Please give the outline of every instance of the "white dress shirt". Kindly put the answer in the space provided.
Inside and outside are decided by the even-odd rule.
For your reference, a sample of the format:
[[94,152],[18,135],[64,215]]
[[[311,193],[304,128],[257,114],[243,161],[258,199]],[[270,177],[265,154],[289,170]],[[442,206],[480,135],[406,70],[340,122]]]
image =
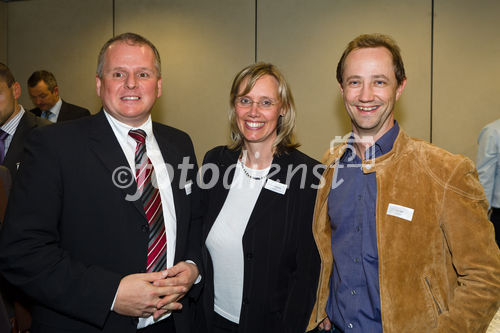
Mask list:
[[[56,123],[57,119],[59,115],[62,104],[62,100],[63,99],[59,98],[55,105],[49,110],[50,112],[49,116],[47,119],[53,123]],[[42,111],[41,116],[43,116],[43,113],[46,111]]]
[[[134,128],[117,120],[106,112],[105,113],[106,117],[125,155],[131,169],[135,176],[135,154],[137,142],[128,134],[131,129],[143,129],[146,133],[146,152],[153,165],[156,175],[161,198],[165,227],[167,244],[167,248],[166,252],[167,256],[167,268],[173,266],[175,253],[176,237],[176,218],[173,194],[169,176],[166,165],[157,142],[153,134],[151,117],[149,116],[147,121],[138,128]],[[170,316],[171,312],[168,312],[155,322],[152,316],[145,318],[139,318],[138,329],[143,328]]]

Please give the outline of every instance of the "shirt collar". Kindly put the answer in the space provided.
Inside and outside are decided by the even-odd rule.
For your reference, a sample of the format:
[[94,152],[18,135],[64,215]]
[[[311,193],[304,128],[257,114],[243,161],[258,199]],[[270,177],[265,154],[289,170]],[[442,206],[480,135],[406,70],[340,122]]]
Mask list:
[[369,159],[375,158],[385,154],[391,151],[397,136],[398,136],[399,130],[399,126],[397,122],[398,121],[394,121],[394,126],[388,131],[380,138],[376,141],[375,145],[376,147],[375,152],[375,156],[371,156],[367,156],[367,160],[370,157]]
[[13,136],[19,124],[19,123],[25,112],[25,111],[22,105],[18,105],[20,106],[20,111],[9,121],[3,124],[0,128],[1,129],[5,132],[12,136]]
[[[366,149],[365,154],[365,159],[368,160],[381,156],[391,151],[400,129],[397,121],[394,121],[394,126],[375,142],[375,144]],[[341,162],[347,162],[353,160],[352,155],[356,153],[354,148],[352,144],[354,140],[354,133],[351,134],[347,142],[352,149],[345,149],[344,153],[340,159]]]
[[57,116],[60,112],[60,111],[62,104],[62,100],[60,97],[57,102],[55,104],[49,111],[53,114]]
[[108,113],[105,109],[103,109],[107,119],[116,134],[120,136],[123,139],[127,140],[129,137],[129,131],[133,129],[141,129],[145,131],[146,135],[147,142],[152,136],[153,138],[152,123],[150,114],[147,119],[143,124],[138,127],[133,127],[122,122],[121,122]]

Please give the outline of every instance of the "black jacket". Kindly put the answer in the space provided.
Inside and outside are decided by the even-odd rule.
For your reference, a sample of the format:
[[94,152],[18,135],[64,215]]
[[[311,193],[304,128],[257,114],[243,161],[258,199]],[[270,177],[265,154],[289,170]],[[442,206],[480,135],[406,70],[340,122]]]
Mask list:
[[[27,142],[25,156],[11,194],[3,231],[0,237],[0,270],[7,280],[21,289],[36,301],[33,311],[33,331],[58,333],[73,331],[83,332],[136,333],[137,319],[120,315],[110,310],[121,278],[129,274],[145,272],[149,232],[143,206],[140,200],[132,201],[126,199],[127,194],[135,194],[136,184],[134,180],[123,185],[124,176],[113,173],[121,168],[129,168],[127,160],[102,110],[97,115],[34,130]],[[165,162],[173,166],[172,189],[177,221],[175,263],[189,258],[197,263],[202,262],[196,226],[191,225],[194,192],[186,191],[179,166],[186,156],[194,166],[186,174],[188,181],[194,181],[197,169],[192,143],[188,135],[176,129],[153,122],[153,131]],[[182,299],[183,309],[174,313],[174,322],[178,333],[188,333],[193,320],[189,297]]]
[[13,137],[3,163],[9,170],[12,178],[11,177],[13,183],[17,174],[17,170],[19,166],[22,161],[24,153],[24,146],[26,141],[32,130],[38,127],[44,126],[52,124],[50,121],[35,116],[31,113],[25,111],[24,115],[21,118]]
[[[61,122],[65,121],[72,120],[91,115],[88,109],[66,102],[63,99],[61,107],[59,114],[57,118],[57,122]],[[29,110],[34,114],[40,118],[42,112],[39,108],[36,108]]]
[[[243,239],[244,269],[243,294],[239,326],[239,331],[243,333],[268,332],[304,332],[314,303],[320,264],[319,255],[313,239],[312,230],[312,218],[316,194],[316,190],[311,186],[318,183],[322,169],[313,174],[313,169],[320,164],[297,150],[293,150],[289,153],[274,158],[273,163],[279,170],[271,168],[269,178],[289,186],[283,195],[263,187],[247,224]],[[224,188],[223,179],[227,173],[230,185],[234,175],[234,166],[241,152],[230,150],[226,147],[217,147],[207,153],[204,159],[204,165],[213,164],[218,166],[218,179],[215,186],[201,190],[203,218],[203,242],[204,242],[228,195],[229,187]],[[213,270],[209,253],[205,245],[203,251],[204,279],[204,288],[198,308],[197,316],[198,332],[209,332],[212,323],[214,300]],[[215,175],[211,167],[205,171],[202,167],[203,185],[209,184]],[[305,167],[304,172],[299,171],[292,177],[289,168]],[[302,174],[304,178],[301,186]]]

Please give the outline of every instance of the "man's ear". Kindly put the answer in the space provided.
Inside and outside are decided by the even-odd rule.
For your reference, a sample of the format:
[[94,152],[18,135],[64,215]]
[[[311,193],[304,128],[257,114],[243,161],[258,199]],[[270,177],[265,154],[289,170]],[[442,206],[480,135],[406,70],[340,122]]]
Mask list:
[[12,88],[14,97],[16,100],[20,98],[21,94],[21,87],[19,83],[18,82],[14,82],[11,88]]
[[162,79],[160,78],[157,83],[157,98],[159,98],[162,94]]
[[396,100],[398,100],[402,93],[406,85],[407,80],[405,78],[397,88],[396,93]]
[[96,74],[96,91],[98,96],[100,97],[101,79],[100,81],[99,75],[98,77]]

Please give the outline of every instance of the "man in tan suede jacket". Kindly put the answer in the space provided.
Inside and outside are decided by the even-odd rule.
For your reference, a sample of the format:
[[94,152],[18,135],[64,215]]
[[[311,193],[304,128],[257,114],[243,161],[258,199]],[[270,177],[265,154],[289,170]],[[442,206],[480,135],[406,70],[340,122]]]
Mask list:
[[352,132],[325,154],[323,162],[327,167],[323,175],[324,186],[319,189],[314,216],[313,231],[322,261],[317,297],[308,330],[316,328],[338,332],[375,333],[443,332],[485,332],[500,303],[500,252],[495,242],[493,226],[488,220],[487,213],[488,204],[473,164],[468,158],[450,153],[424,141],[409,137],[393,118],[394,106],[405,87],[406,78],[399,48],[390,37],[377,34],[359,36],[349,43],[338,64],[337,76],[346,109],[352,121]]

